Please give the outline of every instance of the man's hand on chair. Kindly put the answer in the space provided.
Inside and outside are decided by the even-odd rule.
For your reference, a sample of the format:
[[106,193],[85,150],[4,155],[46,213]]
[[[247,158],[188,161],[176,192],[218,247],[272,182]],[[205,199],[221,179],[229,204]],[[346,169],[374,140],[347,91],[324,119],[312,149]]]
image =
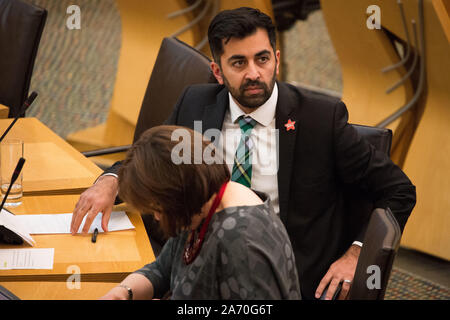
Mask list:
[[118,178],[111,176],[101,176],[94,185],[93,185],[81,194],[73,212],[71,224],[71,232],[73,235],[77,233],[85,215],[86,219],[82,231],[83,233],[87,233],[91,224],[98,213],[102,212],[102,229],[106,231],[118,189]]
[[351,287],[351,283],[353,279],[361,249],[362,248],[356,245],[352,245],[343,256],[332,264],[325,275],[322,279],[317,288],[315,296],[316,298],[320,298],[324,290],[327,286],[329,284],[325,300],[331,300],[340,282],[342,282],[342,288],[340,293],[338,297],[339,300],[345,300]]

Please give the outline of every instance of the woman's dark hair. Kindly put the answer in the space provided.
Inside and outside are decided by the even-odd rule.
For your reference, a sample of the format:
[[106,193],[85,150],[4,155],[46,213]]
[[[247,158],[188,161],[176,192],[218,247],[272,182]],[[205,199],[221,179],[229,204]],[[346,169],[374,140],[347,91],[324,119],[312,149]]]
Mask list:
[[[200,213],[202,207],[211,197],[214,193],[218,192],[223,183],[231,179],[228,167],[224,161],[218,161],[219,163],[206,164],[202,156],[201,162],[194,158],[194,148],[200,148],[203,156],[205,148],[211,148],[212,144],[199,133],[187,128],[176,126],[158,126],[145,131],[129,151],[119,171],[119,197],[143,213],[159,212],[161,216],[160,225],[166,236],[171,237],[175,236],[185,228],[190,226],[193,216]],[[173,134],[175,130],[183,130],[182,141],[175,138],[181,136]],[[179,159],[180,155],[184,159],[183,163],[177,164]],[[174,153],[174,148],[178,151]]]
[[270,43],[274,51],[276,50],[276,31],[271,19],[271,18],[257,9],[245,7],[235,9],[229,10],[225,10],[217,14],[211,22],[208,29],[208,38],[211,51],[214,61],[220,65],[220,58],[224,51],[223,46],[223,39],[225,44],[232,38],[242,39],[255,33],[259,27],[267,31]]

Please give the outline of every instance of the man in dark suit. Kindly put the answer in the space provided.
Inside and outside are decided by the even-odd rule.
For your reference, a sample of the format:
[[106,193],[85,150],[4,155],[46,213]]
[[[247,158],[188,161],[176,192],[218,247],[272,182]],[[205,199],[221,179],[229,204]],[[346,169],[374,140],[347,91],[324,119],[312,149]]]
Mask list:
[[[387,157],[361,138],[353,127],[347,123],[348,117],[345,105],[339,100],[304,94],[293,86],[276,81],[281,53],[276,49],[275,30],[269,17],[255,9],[241,8],[219,13],[212,21],[208,32],[208,36],[214,60],[210,65],[219,84],[192,85],[184,91],[167,123],[190,127],[219,140],[215,142],[228,160],[233,179],[249,185],[254,189],[269,194],[275,209],[284,223],[290,236],[295,256],[303,297],[309,299],[320,297],[324,289],[328,286],[327,298],[331,298],[339,283],[343,283],[340,298],[345,297],[351,285],[364,233],[364,223],[354,230],[349,228],[349,220],[344,194],[344,185],[356,185],[371,195],[375,207],[390,208],[403,229],[415,203],[415,188],[403,172]],[[117,191],[117,178],[109,175],[117,171],[119,164],[114,166],[81,196],[74,211],[71,232],[76,233],[84,216],[87,215],[83,231],[87,231],[93,219],[99,212],[103,212],[102,226],[105,230]],[[244,140],[230,138],[228,132],[238,132]],[[240,160],[239,152],[252,160],[249,164]]]

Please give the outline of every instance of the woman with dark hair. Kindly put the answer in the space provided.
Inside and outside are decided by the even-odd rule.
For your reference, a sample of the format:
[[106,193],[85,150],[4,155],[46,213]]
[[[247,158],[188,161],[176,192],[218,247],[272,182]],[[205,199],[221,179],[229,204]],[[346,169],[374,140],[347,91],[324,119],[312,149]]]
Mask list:
[[[300,299],[300,290],[293,252],[286,230],[278,217],[274,214],[267,195],[255,192],[239,183],[231,182],[227,164],[220,160],[219,155],[210,142],[205,140],[201,134],[186,128],[174,126],[159,126],[146,131],[130,150],[119,172],[119,197],[141,212],[151,212],[160,223],[165,234],[170,237],[156,260],[133,273],[105,295],[103,299],[144,299],[161,298],[169,291],[172,299]],[[206,159],[208,155],[216,161]],[[181,143],[176,137],[182,137]]]

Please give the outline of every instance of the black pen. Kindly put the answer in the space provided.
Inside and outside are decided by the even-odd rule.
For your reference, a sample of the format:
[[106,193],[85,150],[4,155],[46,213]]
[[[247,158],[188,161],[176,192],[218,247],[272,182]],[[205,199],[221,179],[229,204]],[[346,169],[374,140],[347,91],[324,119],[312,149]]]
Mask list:
[[98,228],[95,228],[95,229],[92,235],[92,240],[91,238],[92,243],[95,243],[97,239],[98,232]]

